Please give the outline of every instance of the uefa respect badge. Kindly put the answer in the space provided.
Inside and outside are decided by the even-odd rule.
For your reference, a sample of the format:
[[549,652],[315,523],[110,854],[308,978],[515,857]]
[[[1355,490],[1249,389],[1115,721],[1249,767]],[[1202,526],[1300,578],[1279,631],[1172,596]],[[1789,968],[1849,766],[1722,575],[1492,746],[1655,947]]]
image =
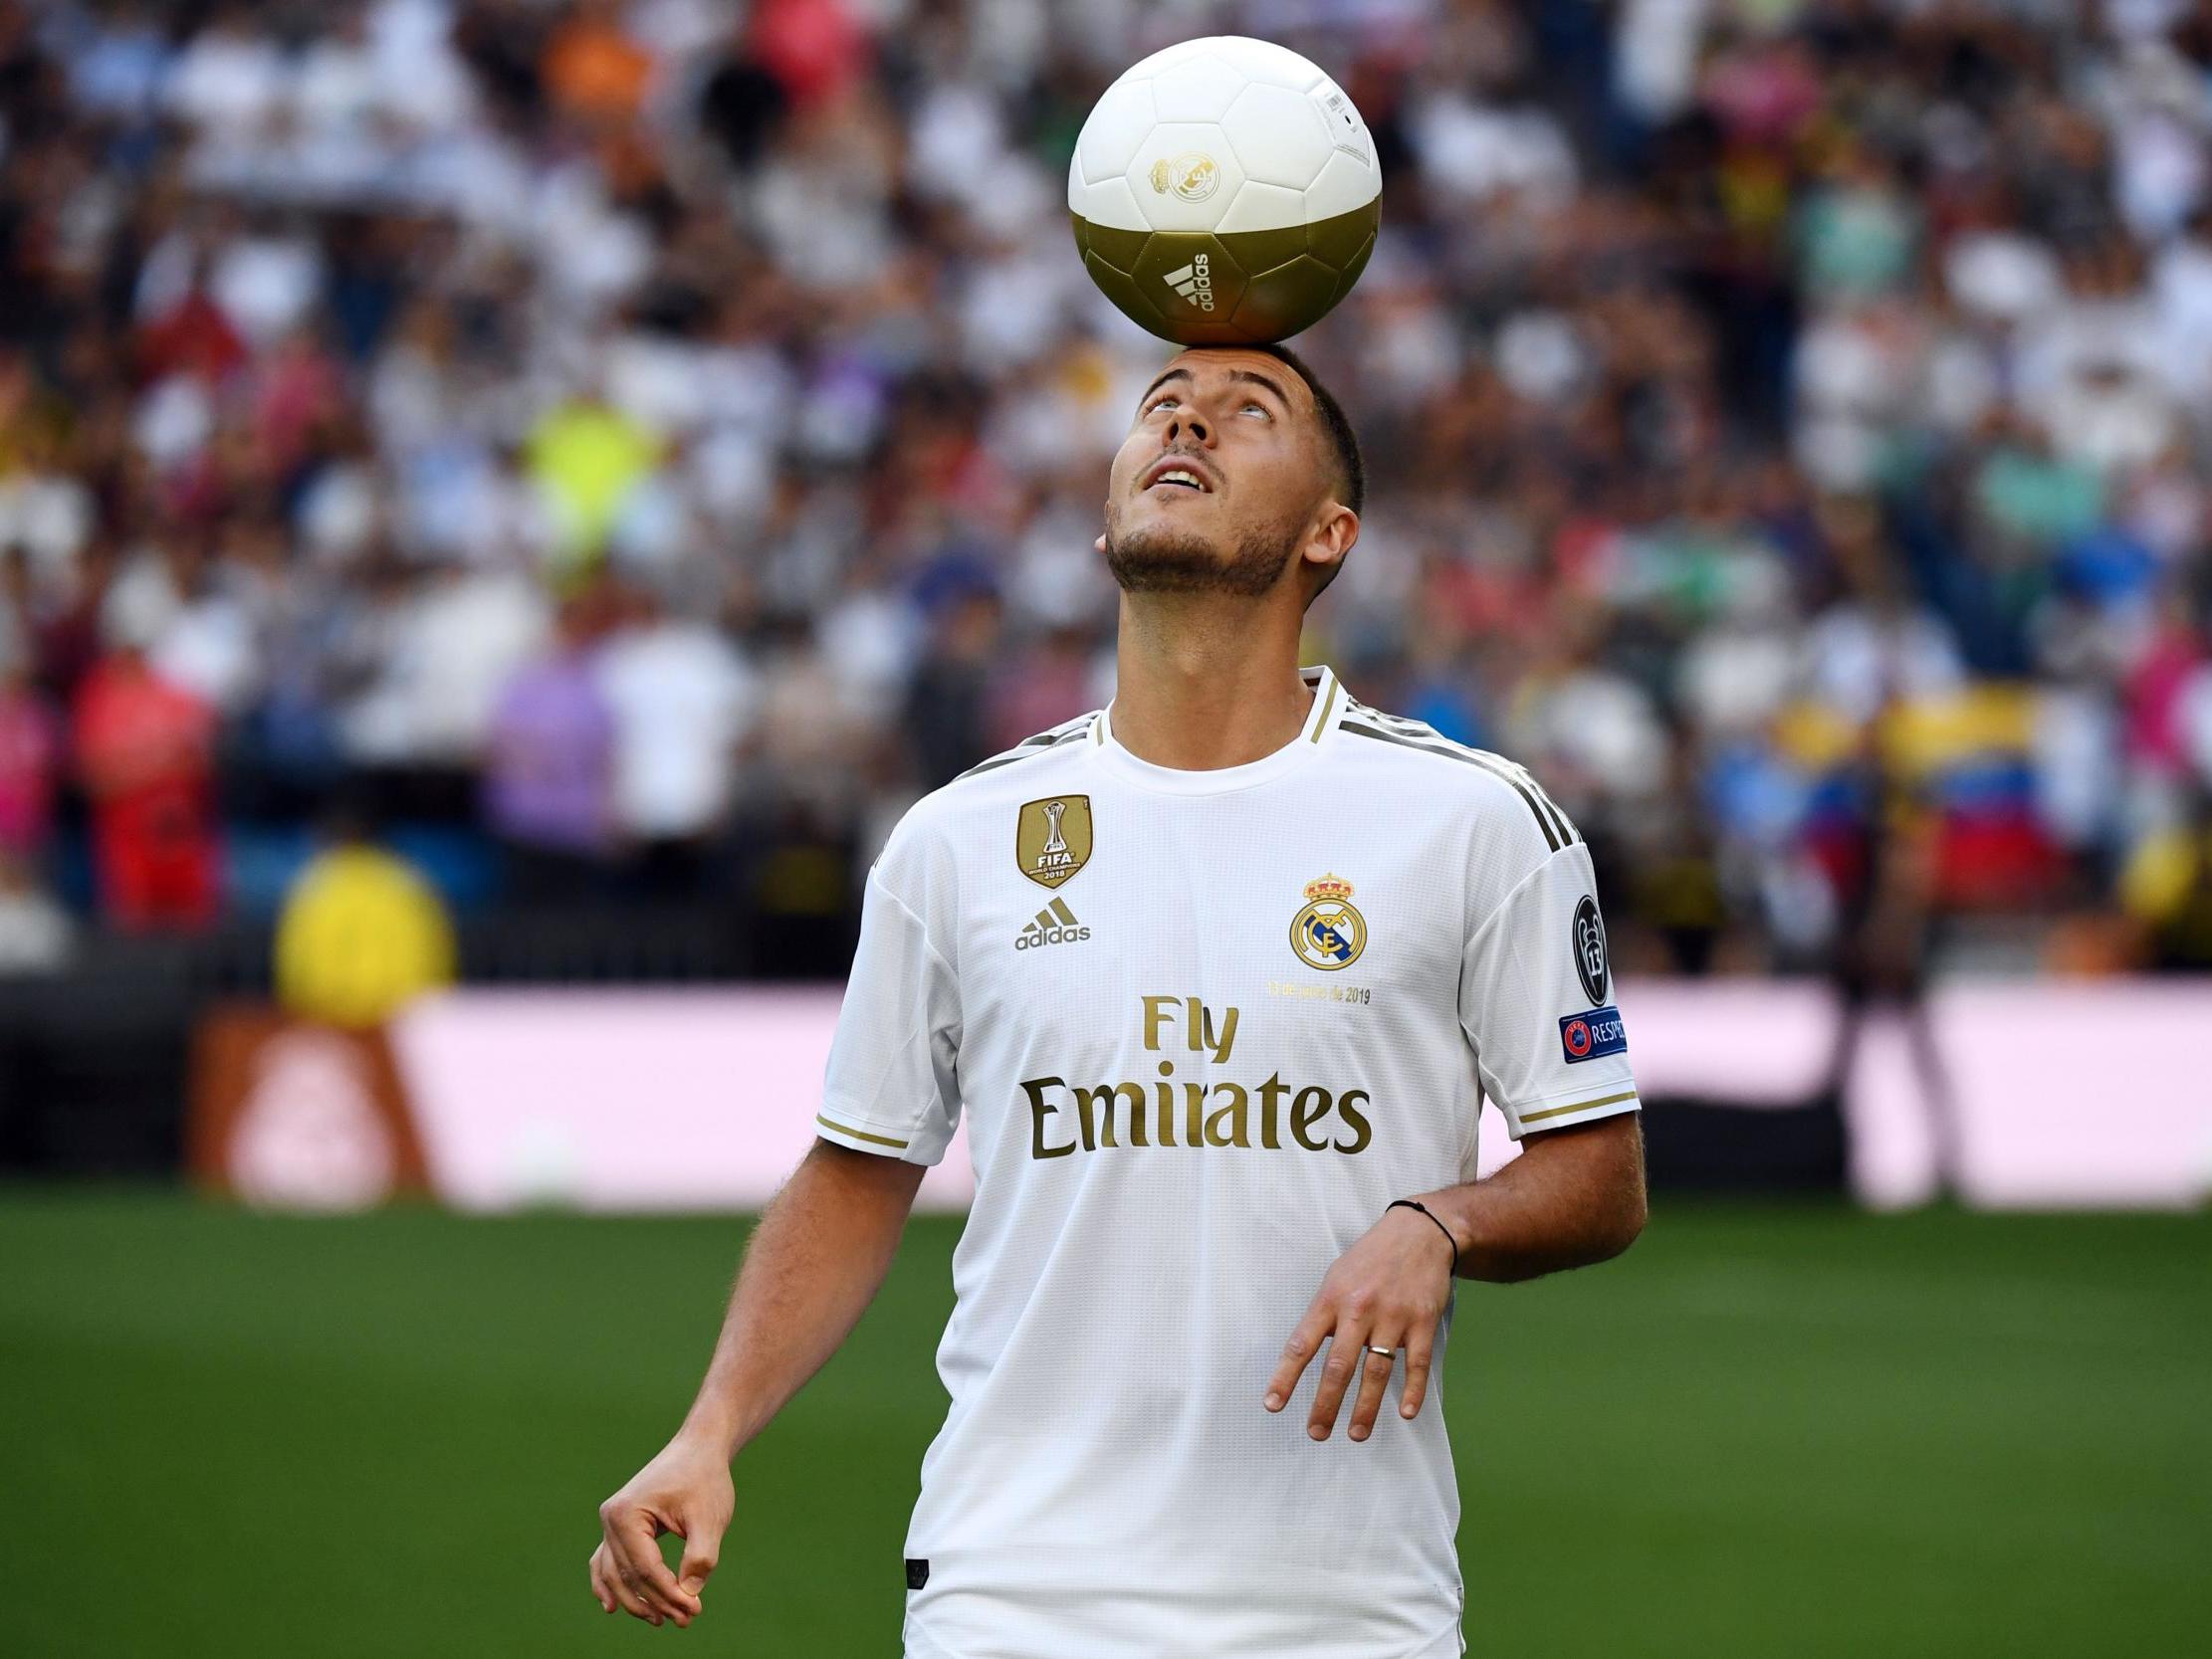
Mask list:
[[1565,1062],[1570,1064],[1623,1053],[1627,1047],[1624,1024],[1617,1009],[1607,1005],[1584,1014],[1564,1016],[1558,1021]]

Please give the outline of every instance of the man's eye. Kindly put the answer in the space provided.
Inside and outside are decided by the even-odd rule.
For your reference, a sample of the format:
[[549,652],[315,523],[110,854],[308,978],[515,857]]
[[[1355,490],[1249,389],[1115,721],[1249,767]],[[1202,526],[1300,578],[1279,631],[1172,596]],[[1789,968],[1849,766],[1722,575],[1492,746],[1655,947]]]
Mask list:
[[1259,404],[1255,401],[1248,401],[1240,408],[1240,413],[1255,414],[1264,419],[1271,418],[1269,412],[1265,406]]
[[1164,396],[1154,401],[1148,408],[1147,413],[1156,413],[1165,408],[1176,406],[1178,401],[1171,396]]

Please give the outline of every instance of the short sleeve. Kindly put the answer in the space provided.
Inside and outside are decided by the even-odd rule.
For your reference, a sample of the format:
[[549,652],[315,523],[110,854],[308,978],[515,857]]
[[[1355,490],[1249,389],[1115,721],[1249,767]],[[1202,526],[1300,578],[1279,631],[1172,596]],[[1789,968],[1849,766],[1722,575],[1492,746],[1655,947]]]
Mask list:
[[957,1061],[961,1037],[961,1010],[955,971],[931,939],[923,918],[894,892],[880,863],[866,882],[860,937],[828,1060],[823,1101],[814,1126],[821,1139],[858,1150],[931,1166],[941,1159],[959,1123],[960,1107]]
[[1622,1020],[1615,1004],[1606,939],[1588,848],[1578,841],[1554,852],[1514,888],[1475,929],[1463,951],[1458,1003],[1460,1023],[1474,1052],[1485,1095],[1500,1109],[1514,1139],[1640,1109]]

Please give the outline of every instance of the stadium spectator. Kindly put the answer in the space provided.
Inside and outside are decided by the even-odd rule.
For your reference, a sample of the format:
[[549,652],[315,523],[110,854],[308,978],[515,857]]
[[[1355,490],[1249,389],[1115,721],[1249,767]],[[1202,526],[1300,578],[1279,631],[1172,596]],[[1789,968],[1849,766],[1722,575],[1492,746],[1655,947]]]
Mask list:
[[75,927],[68,913],[38,882],[31,867],[14,853],[0,846],[0,976],[50,974],[67,965],[74,942]]
[[450,921],[435,891],[408,862],[369,841],[357,821],[343,817],[333,826],[328,846],[304,869],[286,899],[276,933],[275,986],[280,1004],[300,1018],[356,1030],[381,1025],[414,997],[453,980],[456,952]]
[[125,929],[194,928],[213,921],[221,898],[213,786],[214,710],[193,692],[164,680],[147,661],[145,648],[153,632],[152,596],[118,586],[110,596],[110,651],[94,665],[77,691],[73,720],[75,752],[92,811],[93,850],[103,912]]
[[2142,955],[2149,965],[2168,970],[2212,971],[2212,789],[2199,789],[2181,821],[2150,836],[2138,846],[2123,873],[2121,892],[2127,915],[2143,935]]
[[[993,752],[986,720],[986,707],[998,641],[999,600],[987,584],[964,578],[937,601],[929,642],[911,680],[904,725],[919,781],[924,788],[936,788],[974,763],[977,756]],[[1021,735],[1042,727],[1030,726]]]
[[524,667],[501,694],[487,740],[485,818],[505,846],[510,891],[521,900],[540,903],[589,896],[612,855],[614,835],[613,787],[614,718],[592,657],[601,609],[587,596],[567,605],[550,652]]
[[641,588],[629,595],[627,616],[605,645],[598,661],[598,684],[612,719],[612,807],[614,824],[630,856],[633,873],[647,892],[680,894],[698,888],[711,857],[711,839],[732,807],[740,743],[747,731],[756,692],[754,677],[731,644],[711,625],[674,616],[657,596]]
[[554,104],[572,115],[614,123],[634,117],[643,104],[656,67],[653,55],[626,32],[620,0],[577,0],[568,17],[552,33],[540,76]]
[[54,795],[62,749],[57,720],[31,683],[20,646],[0,639],[0,855],[26,871],[35,870],[46,852],[52,829]]

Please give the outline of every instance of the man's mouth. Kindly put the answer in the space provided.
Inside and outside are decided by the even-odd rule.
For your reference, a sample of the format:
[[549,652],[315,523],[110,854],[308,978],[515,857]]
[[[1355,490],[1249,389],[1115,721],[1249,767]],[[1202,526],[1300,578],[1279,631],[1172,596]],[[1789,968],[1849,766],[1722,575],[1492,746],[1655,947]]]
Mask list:
[[1184,489],[1203,494],[1212,494],[1212,486],[1203,473],[1183,462],[1164,458],[1152,467],[1145,476],[1144,488],[1148,490],[1162,486]]

